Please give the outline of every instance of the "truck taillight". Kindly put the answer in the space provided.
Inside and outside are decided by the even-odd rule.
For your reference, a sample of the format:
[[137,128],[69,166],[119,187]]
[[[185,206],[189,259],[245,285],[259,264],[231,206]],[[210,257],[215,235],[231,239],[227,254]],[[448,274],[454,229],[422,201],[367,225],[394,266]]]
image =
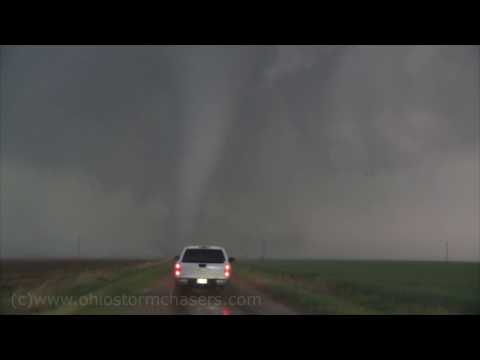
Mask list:
[[227,278],[229,278],[231,273],[231,266],[229,264],[225,264],[224,269],[224,276]]
[[179,277],[181,274],[181,265],[178,263],[176,263],[174,267],[175,269],[174,271],[175,277]]

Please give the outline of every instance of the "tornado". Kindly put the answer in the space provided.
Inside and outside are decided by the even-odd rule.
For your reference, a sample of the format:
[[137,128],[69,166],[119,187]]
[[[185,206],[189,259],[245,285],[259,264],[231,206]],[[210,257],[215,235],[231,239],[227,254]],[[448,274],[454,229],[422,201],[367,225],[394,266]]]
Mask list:
[[202,47],[176,47],[172,53],[175,59],[179,82],[183,97],[183,120],[182,139],[178,180],[178,235],[180,244],[194,243],[195,227],[201,214],[201,203],[212,175],[216,168],[226,145],[226,139],[230,131],[242,97],[248,90],[249,80],[254,75],[255,65],[258,60],[253,54],[254,49],[247,47],[229,47],[200,46]]

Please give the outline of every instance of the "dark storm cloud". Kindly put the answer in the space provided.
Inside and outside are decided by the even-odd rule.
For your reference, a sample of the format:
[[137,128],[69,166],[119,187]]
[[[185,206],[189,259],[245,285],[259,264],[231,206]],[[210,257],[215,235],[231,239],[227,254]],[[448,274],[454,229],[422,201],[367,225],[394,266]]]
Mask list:
[[131,185],[141,192],[152,189],[150,184],[172,181],[167,173],[159,174],[160,167],[174,166],[174,146],[177,141],[178,99],[174,82],[171,77],[170,60],[162,48],[127,48],[42,47],[11,49],[12,54],[6,58],[4,68],[5,83],[9,85],[4,92],[5,114],[5,129],[8,133],[5,142],[6,155],[14,157],[50,168],[84,172],[96,175],[107,189],[114,189],[116,185]]
[[177,251],[178,246],[191,242],[221,243],[244,255],[258,255],[261,239],[268,238],[273,256],[376,257],[437,258],[437,242],[456,238],[459,258],[471,258],[476,252],[478,201],[476,182],[478,178],[478,48],[445,46],[314,46],[134,47],[8,47],[2,49],[1,87],[2,121],[2,223],[3,247],[12,255],[71,256],[76,236],[86,237],[85,255],[108,256],[147,256]]

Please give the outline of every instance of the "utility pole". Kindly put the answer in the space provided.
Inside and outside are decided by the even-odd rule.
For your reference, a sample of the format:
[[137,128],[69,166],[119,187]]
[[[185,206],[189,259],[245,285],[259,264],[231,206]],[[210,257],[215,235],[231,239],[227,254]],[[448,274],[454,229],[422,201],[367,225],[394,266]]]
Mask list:
[[77,236],[77,259],[80,259],[80,236]]
[[446,260],[447,264],[449,261],[449,252],[448,241],[446,241],[445,245],[446,247],[445,249],[446,253],[445,252]]
[[262,241],[262,260],[265,260],[266,254],[266,241],[264,238]]

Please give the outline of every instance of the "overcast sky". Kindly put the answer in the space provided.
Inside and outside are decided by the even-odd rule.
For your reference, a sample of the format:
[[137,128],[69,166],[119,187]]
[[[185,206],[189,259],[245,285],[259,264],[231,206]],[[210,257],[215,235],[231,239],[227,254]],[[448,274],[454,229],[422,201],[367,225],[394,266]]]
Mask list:
[[286,257],[404,259],[443,260],[447,240],[453,260],[479,260],[479,221],[479,46],[74,46],[2,47],[0,56],[1,174],[1,244],[3,257],[146,257],[176,254],[186,244],[220,244],[237,256],[259,256],[265,239],[268,257]]

